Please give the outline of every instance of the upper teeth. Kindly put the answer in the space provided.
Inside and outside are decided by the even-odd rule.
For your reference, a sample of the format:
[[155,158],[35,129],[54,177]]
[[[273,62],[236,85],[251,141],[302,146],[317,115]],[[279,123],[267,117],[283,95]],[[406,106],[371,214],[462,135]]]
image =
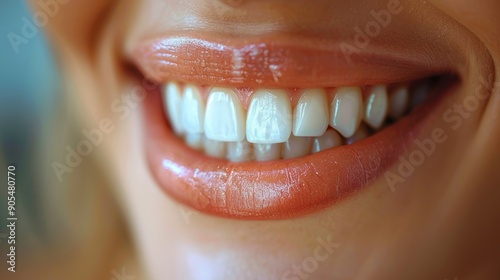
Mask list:
[[329,115],[326,94],[325,90],[321,89],[306,89],[300,98],[294,111],[293,128],[293,134],[296,136],[301,136],[305,137],[310,136],[320,136],[324,134],[328,127],[328,123]]
[[330,125],[334,128],[346,138],[354,135],[361,122],[363,114],[362,93],[360,87],[351,87],[347,88],[341,88],[337,89],[333,102],[331,104],[331,114]]
[[229,142],[233,141],[242,141],[245,137],[245,120],[246,114],[236,94],[233,90],[225,88],[215,88],[210,91],[207,103],[205,117],[205,124],[204,128],[206,137],[213,140]]
[[292,102],[286,90],[270,89],[258,89],[252,94],[247,111],[243,106],[236,89],[217,87],[211,88],[206,94],[199,86],[187,85],[182,88],[175,82],[169,82],[164,88],[165,107],[173,129],[177,135],[184,135],[187,144],[194,148],[204,149],[207,154],[216,157],[225,157],[233,161],[254,160],[268,160],[297,157],[317,152],[347,143],[352,143],[368,136],[370,131],[361,125],[363,120],[372,129],[379,129],[384,123],[388,114],[393,118],[399,118],[405,113],[410,99],[408,87],[402,85],[390,94],[384,84],[369,88],[364,103],[362,87],[342,87],[330,92],[324,89],[304,89],[292,109]]
[[366,102],[364,119],[366,123],[370,126],[375,129],[379,129],[385,120],[387,114],[388,102],[388,98],[387,91],[385,86],[375,86],[371,91],[369,96]]
[[204,123],[205,107],[199,90],[197,86],[187,85],[184,91],[184,95],[182,99],[182,125],[184,126],[184,130],[188,133],[200,133],[204,132]]
[[396,119],[402,117],[405,112],[409,99],[409,92],[407,87],[401,87],[395,91],[390,95],[389,102],[389,114],[391,117]]
[[246,136],[248,141],[252,143],[267,144],[286,142],[290,137],[292,128],[291,115],[291,107],[290,100],[286,92],[282,90],[261,90],[256,90],[249,107],[246,125]]
[[182,114],[181,107],[182,97],[181,90],[178,84],[174,82],[170,82],[166,87],[164,91],[165,92],[165,96],[164,100],[169,117],[174,130],[178,136],[184,132],[184,126],[182,123]]

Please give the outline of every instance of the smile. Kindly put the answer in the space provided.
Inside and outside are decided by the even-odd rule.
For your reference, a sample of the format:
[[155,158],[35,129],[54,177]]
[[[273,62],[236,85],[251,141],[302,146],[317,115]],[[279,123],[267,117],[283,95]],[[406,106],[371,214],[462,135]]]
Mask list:
[[163,96],[165,113],[176,135],[183,139],[186,145],[203,152],[209,156],[226,159],[233,162],[260,161],[267,161],[296,158],[316,153],[339,146],[353,144],[377,132],[382,128],[400,119],[427,99],[428,92],[432,87],[431,79],[403,85],[383,85],[360,87],[343,87],[335,89],[242,89],[188,85],[181,86],[175,82],[171,82],[163,87]]
[[136,50],[136,61],[145,76],[162,85],[159,90],[150,93],[145,103],[146,154],[151,171],[160,187],[176,200],[192,208],[208,214],[240,219],[281,219],[294,217],[322,209],[342,200],[367,186],[391,166],[415,138],[444,96],[453,91],[459,81],[448,61],[436,58],[432,64],[420,64],[416,57],[428,57],[428,53],[416,52],[413,56],[391,55],[378,51],[354,55],[350,61],[343,60],[335,43],[327,42],[318,43],[286,37],[280,39],[278,44],[268,38],[258,38],[255,42],[215,37],[210,39],[193,36],[169,36],[147,41]]

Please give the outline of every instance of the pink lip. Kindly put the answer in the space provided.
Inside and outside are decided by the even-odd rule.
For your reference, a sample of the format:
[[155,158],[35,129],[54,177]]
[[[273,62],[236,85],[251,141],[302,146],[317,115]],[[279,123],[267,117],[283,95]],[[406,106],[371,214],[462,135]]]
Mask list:
[[452,71],[452,66],[457,62],[451,62],[446,55],[439,53],[431,55],[422,51],[424,48],[410,44],[400,52],[386,51],[374,45],[359,52],[350,53],[336,40],[296,37],[288,35],[270,35],[253,38],[230,38],[192,32],[194,34],[171,35],[141,42],[132,55],[137,64],[148,77],[159,82],[174,80],[203,85],[213,85],[235,87],[278,87],[282,88],[293,87],[326,87],[385,84],[418,79],[425,76]]
[[426,118],[442,97],[423,106],[407,117],[371,137],[352,145],[343,146],[301,158],[281,161],[260,163],[232,163],[225,160],[209,158],[189,148],[173,134],[164,116],[161,104],[160,93],[150,94],[145,103],[146,152],[150,168],[160,187],[176,200],[204,213],[238,219],[280,219],[293,217],[325,208],[347,197],[366,186],[390,167],[405,150],[406,146],[413,140],[424,125]]
[[[443,94],[423,106],[405,118],[370,137],[355,144],[343,146],[297,159],[268,162],[233,163],[225,160],[211,158],[189,148],[173,134],[165,118],[160,92],[151,93],[145,103],[146,154],[150,169],[159,186],[174,199],[204,213],[238,219],[281,219],[294,217],[330,206],[364,188],[392,165],[418,134]],[[192,32],[144,41],[130,55],[145,75],[160,84],[171,80],[198,84],[237,87],[332,87],[348,85],[367,85],[396,83],[430,76],[437,73],[452,72],[457,61],[451,62],[449,55],[443,55],[439,49],[430,54],[423,51],[428,49],[410,44],[399,53],[386,51],[374,45],[347,60],[337,42],[312,38],[301,38],[288,35],[272,35],[247,38],[223,37]]]

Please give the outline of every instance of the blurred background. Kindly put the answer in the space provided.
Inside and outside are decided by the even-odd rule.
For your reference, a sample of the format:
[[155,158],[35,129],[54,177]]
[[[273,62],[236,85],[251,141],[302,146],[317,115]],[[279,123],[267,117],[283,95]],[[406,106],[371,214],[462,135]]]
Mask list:
[[[122,261],[115,256],[123,256],[124,242],[121,237],[126,238],[126,231],[115,214],[116,206],[114,200],[107,192],[98,173],[91,169],[92,176],[74,174],[75,180],[68,179],[57,183],[51,165],[62,153],[66,144],[74,140],[70,134],[76,137],[78,133],[67,133],[79,128],[66,105],[60,78],[62,73],[57,66],[57,52],[52,49],[45,37],[43,28],[34,27],[35,31],[26,37],[25,23],[34,19],[26,0],[1,0],[0,5],[0,192],[0,280],[19,279],[96,279],[94,275],[101,275],[98,279],[120,279],[132,269],[128,265],[126,273]],[[7,166],[15,165],[16,193],[16,273],[9,272],[7,263],[10,246],[8,242],[10,230],[6,227],[8,210]],[[113,243],[102,235],[114,235]],[[81,167],[83,174],[88,168]]]
[[[0,6],[0,110],[0,226],[0,258],[1,268],[0,279],[10,279],[11,275],[3,276],[7,268],[6,262],[8,229],[5,227],[7,214],[7,166],[12,165],[16,166],[16,215],[19,219],[16,230],[17,244],[17,254],[31,251],[36,244],[43,244],[45,228],[43,221],[39,216],[37,195],[42,183],[40,171],[37,161],[43,152],[41,131],[49,122],[50,118],[55,117],[53,113],[60,93],[58,74],[51,50],[46,41],[42,30],[16,47],[11,40],[22,33],[23,19],[31,18],[31,13],[26,2],[17,0],[2,0]],[[18,266],[23,267],[20,255]]]
[[[3,0],[0,6],[0,31],[1,37],[0,46],[0,162],[2,167],[1,174],[5,176],[6,165],[15,165],[17,169],[17,199],[23,202],[23,205],[30,205],[25,214],[32,220],[32,224],[37,221],[35,216],[36,202],[35,198],[37,186],[40,182],[35,159],[40,155],[41,149],[40,133],[51,117],[59,92],[58,72],[55,65],[52,54],[41,29],[36,35],[17,46],[13,45],[9,36],[13,34],[22,34],[23,18],[31,18],[31,13],[26,1]],[[3,207],[6,203],[6,179],[2,178],[1,191],[2,203],[0,209],[2,221],[5,220],[7,208]]]
[[[0,59],[1,63],[0,74],[0,128],[1,133],[0,144],[4,159],[8,163],[15,162],[23,165],[26,175],[34,171],[34,167],[29,164],[37,144],[36,139],[40,129],[51,110],[58,95],[58,77],[52,54],[41,30],[33,37],[18,46],[12,45],[8,34],[22,34],[21,29],[24,24],[23,18],[31,18],[30,10],[25,1],[3,0],[0,11],[0,33],[3,37],[0,41]],[[30,185],[36,183],[32,181],[25,181]]]
[[[57,68],[58,52],[52,49],[44,35],[44,30],[33,25],[31,30],[26,30],[27,23],[33,22],[33,16],[27,2],[18,0],[1,0],[0,5],[0,195],[0,280],[54,279],[101,279],[120,280],[131,273],[133,265],[127,264],[132,253],[127,229],[113,197],[101,173],[91,167],[96,166],[91,156],[76,172],[63,181],[58,181],[51,164],[62,158],[68,145],[80,140],[80,126],[74,115],[75,107],[68,106],[69,93],[64,90],[61,82],[64,72]],[[7,166],[15,165],[16,194],[16,274],[8,271],[7,255],[10,249],[8,222],[8,189]]]

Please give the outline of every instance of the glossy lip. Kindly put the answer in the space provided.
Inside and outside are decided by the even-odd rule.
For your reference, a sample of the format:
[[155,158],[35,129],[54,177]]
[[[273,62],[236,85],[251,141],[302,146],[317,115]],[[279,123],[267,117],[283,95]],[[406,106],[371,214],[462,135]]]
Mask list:
[[[440,94],[403,119],[372,136],[355,144],[339,147],[297,159],[266,162],[232,163],[226,160],[211,158],[191,149],[173,133],[165,117],[160,92],[152,92],[144,102],[146,154],[149,167],[160,187],[176,200],[192,208],[208,214],[232,218],[257,220],[291,218],[328,207],[362,189],[391,166],[418,134],[432,110],[444,94]],[[201,84],[233,87],[242,86],[297,87],[318,86],[326,87],[350,85],[388,84],[453,71],[452,63],[438,53],[433,55],[437,59],[429,59],[429,54],[418,52],[412,56],[401,54],[386,55],[374,49],[361,53],[349,62],[343,57],[339,60],[340,53],[337,47],[308,40],[299,41],[286,36],[281,40],[269,40],[270,36],[250,39],[214,37],[209,42],[202,37],[171,36],[142,42],[133,53],[133,58],[146,77],[161,83],[172,80]],[[269,71],[269,65],[276,65],[281,72],[278,78]],[[427,57],[425,65],[403,57]],[[304,75],[298,72],[298,67],[312,71],[313,75]],[[236,59],[234,54],[243,50],[243,54]],[[235,73],[235,62],[238,69]]]
[[144,104],[146,145],[146,153],[150,170],[161,188],[178,201],[192,208],[208,214],[239,219],[249,219],[254,220],[291,218],[325,208],[349,196],[366,186],[392,165],[410,143],[416,138],[433,108],[438,104],[442,97],[453,91],[453,87],[441,94],[434,100],[425,104],[405,118],[376,134],[355,144],[342,146],[297,159],[266,162],[233,163],[226,160],[211,158],[189,148],[172,132],[163,112],[161,96],[159,92],[150,93]]
[[451,61],[451,56],[436,48],[434,54],[429,54],[425,48],[411,44],[405,45],[397,51],[383,48],[373,44],[357,53],[347,55],[341,46],[343,41],[332,39],[274,34],[250,37],[227,37],[194,31],[187,33],[177,34],[173,33],[163,37],[141,41],[136,48],[129,52],[135,63],[149,79],[160,82],[173,80],[201,85],[212,85],[234,87],[270,87],[287,88],[328,87],[386,84],[407,81],[442,73],[453,72],[461,61]]

